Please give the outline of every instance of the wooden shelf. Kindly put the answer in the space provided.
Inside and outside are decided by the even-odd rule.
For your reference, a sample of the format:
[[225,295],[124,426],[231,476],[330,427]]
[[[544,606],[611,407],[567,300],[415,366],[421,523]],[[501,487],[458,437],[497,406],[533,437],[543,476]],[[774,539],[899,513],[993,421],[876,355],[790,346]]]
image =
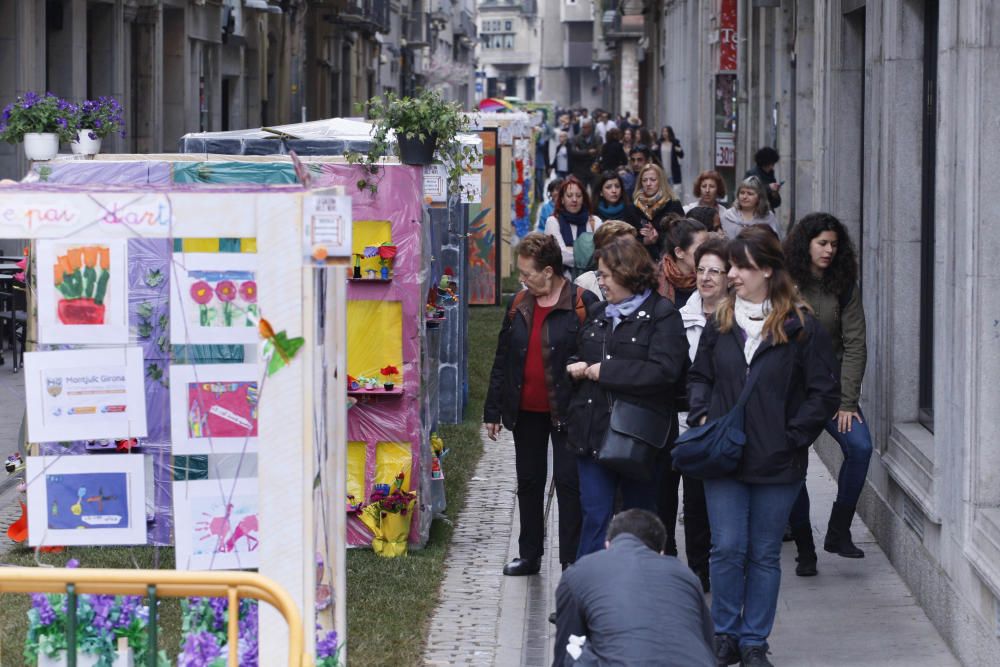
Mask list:
[[370,400],[400,397],[403,395],[404,391],[402,387],[398,385],[388,392],[381,386],[373,390],[362,389],[354,390],[349,389],[347,393],[349,397],[355,397],[360,402],[366,402]]
[[434,328],[438,327],[446,321],[447,317],[425,317],[426,327]]
[[390,283],[394,280],[391,278],[386,279],[378,278],[357,278],[349,277],[347,281],[354,283]]

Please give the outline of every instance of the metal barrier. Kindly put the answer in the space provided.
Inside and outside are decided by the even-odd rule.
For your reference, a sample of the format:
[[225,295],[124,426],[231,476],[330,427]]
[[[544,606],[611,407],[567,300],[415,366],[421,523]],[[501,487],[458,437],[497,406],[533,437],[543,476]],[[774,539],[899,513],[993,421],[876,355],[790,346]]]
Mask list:
[[[288,667],[312,667],[314,661],[304,653],[304,637],[301,616],[293,601],[286,591],[269,579],[256,573],[240,572],[193,572],[166,570],[80,569],[12,567],[0,569],[0,593],[64,593],[68,595],[67,620],[67,644],[75,647],[76,617],[76,595],[88,594],[139,595],[149,597],[148,666],[156,667],[157,623],[157,596],[180,598],[196,596],[228,598],[228,666],[238,667],[238,607],[240,598],[249,598],[268,603],[282,614],[289,627]],[[76,667],[76,650],[68,650],[67,655],[68,667]]]

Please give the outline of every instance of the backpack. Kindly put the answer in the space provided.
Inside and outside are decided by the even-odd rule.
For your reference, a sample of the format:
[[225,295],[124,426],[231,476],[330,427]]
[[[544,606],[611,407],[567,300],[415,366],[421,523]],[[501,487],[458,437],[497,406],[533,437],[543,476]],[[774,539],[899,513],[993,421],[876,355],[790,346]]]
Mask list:
[[[582,287],[576,286],[576,290],[575,311],[580,324],[583,324],[587,316],[587,308],[582,298],[585,291]],[[514,296],[507,316],[512,320],[518,306],[526,296],[527,290],[523,289]]]
[[595,249],[593,226],[593,218],[588,220],[587,231],[580,233],[574,241],[573,244],[574,265],[571,271],[573,281],[583,273],[587,271],[591,263]]

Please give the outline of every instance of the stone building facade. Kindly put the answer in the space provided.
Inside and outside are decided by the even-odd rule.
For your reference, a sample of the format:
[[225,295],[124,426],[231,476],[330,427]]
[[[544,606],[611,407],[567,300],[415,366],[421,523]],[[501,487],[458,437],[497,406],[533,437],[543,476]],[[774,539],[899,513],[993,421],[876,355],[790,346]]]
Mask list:
[[[439,88],[452,99],[471,105],[474,79],[475,0],[142,0],[0,0],[0,104],[28,91],[48,91],[72,101],[114,95],[126,109],[127,137],[108,139],[105,152],[174,152],[179,138],[187,132],[229,130],[357,114],[356,103],[389,89],[408,94],[425,85]],[[18,146],[1,145],[0,177],[19,178],[28,167]]]
[[[860,251],[869,354],[862,403],[876,448],[859,510],[890,559],[964,665],[995,664],[1000,646],[1000,450],[1000,396],[996,378],[1000,376],[1000,267],[994,253],[1000,250],[1000,229],[988,215],[1000,136],[995,110],[1000,106],[1000,14],[989,0],[771,0],[738,0],[736,83],[731,95],[734,137],[721,137],[735,146],[735,172],[742,175],[759,145],[773,144],[782,155],[776,171],[785,184],[780,217],[785,225],[814,210],[830,211],[847,224]],[[670,122],[687,145],[688,177],[719,162],[718,89],[721,14],[729,0],[659,2],[664,40],[668,43],[662,122]],[[825,435],[817,447],[828,465],[839,466],[840,450]]]

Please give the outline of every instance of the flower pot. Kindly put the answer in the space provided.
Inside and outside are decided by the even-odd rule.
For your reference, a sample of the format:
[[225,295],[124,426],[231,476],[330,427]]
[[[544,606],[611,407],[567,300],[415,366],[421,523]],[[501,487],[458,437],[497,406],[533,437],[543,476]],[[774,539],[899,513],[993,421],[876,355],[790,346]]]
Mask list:
[[101,304],[95,304],[93,299],[81,298],[59,301],[57,309],[59,319],[62,324],[69,325],[100,325],[105,323],[105,306]]
[[392,391],[394,388],[394,383],[392,382],[386,382],[382,385],[386,391]]
[[401,132],[397,136],[397,141],[400,161],[404,164],[411,165],[428,165],[432,164],[437,142],[437,134],[428,135],[422,142],[417,135],[411,138],[405,137]]
[[373,391],[377,389],[377,383],[373,382],[365,384],[365,389],[369,391]]
[[37,161],[52,160],[58,153],[59,142],[57,133],[25,133],[23,140],[25,155],[29,160]]
[[387,280],[390,278],[390,274],[389,269],[388,267],[381,267],[380,272],[382,281],[383,280]]
[[[39,651],[37,667],[67,667],[68,661],[66,651],[62,651],[52,658]],[[88,653],[82,653],[78,651],[76,663],[77,667],[93,667],[98,664],[99,656]]]
[[95,155],[99,153],[101,148],[102,139],[95,134],[93,140],[91,137],[92,129],[83,129],[78,131],[77,135],[77,139],[70,144],[71,149],[74,154],[89,155]]

